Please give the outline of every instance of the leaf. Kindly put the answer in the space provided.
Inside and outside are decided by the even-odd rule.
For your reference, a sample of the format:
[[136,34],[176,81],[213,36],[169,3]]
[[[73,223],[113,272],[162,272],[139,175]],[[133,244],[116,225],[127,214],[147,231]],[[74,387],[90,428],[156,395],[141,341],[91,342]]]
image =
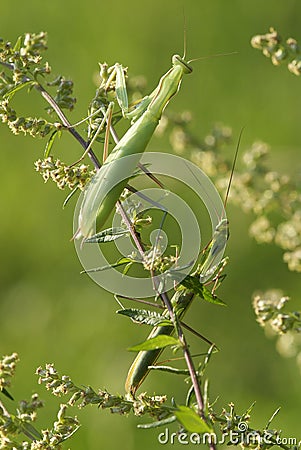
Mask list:
[[65,441],[71,437],[72,437],[72,435],[76,433],[80,427],[80,425],[76,427],[70,432],[62,435],[62,436],[59,442],[60,443]]
[[189,433],[210,433],[213,431],[201,417],[192,409],[186,406],[180,405],[175,412],[175,415],[177,419]]
[[181,285],[182,285],[188,289],[192,290],[195,294],[198,294],[202,296],[202,289],[203,285],[200,283],[199,278],[199,277],[188,275],[181,281]]
[[165,372],[172,373],[178,375],[189,375],[189,370],[187,369],[178,369],[174,367],[169,366],[157,365],[151,365],[153,366],[148,366],[148,369],[153,370],[157,370]]
[[[281,408],[282,407],[278,407],[272,415],[269,420],[265,428],[267,431],[269,428],[271,423],[275,417],[279,412]],[[253,404],[252,407],[254,404],[253,402]]]
[[64,201],[63,204],[63,209],[65,208],[67,204],[73,196],[77,191],[78,190],[78,186],[76,186],[68,195]]
[[129,263],[128,262],[122,272],[123,275],[127,275],[127,274],[129,270],[132,266],[134,263],[135,262],[131,261]]
[[199,370],[198,368],[199,374],[200,376],[204,376],[205,371],[208,365],[213,354],[219,351],[215,344],[212,344],[210,348],[209,348],[203,363],[200,365],[199,366]]
[[[243,415],[243,417],[250,416],[253,409],[256,404],[256,402],[255,400],[245,412]],[[268,426],[266,426],[265,429],[268,429]]]
[[7,388],[2,387],[4,388],[0,388],[0,391],[7,397],[11,400],[15,400],[14,399],[11,395],[6,389]]
[[11,97],[17,92],[27,86],[29,86],[35,84],[35,82],[31,80],[27,80],[29,81],[23,82],[15,86],[3,95],[3,98]]
[[179,345],[179,340],[171,336],[165,335],[161,335],[147,340],[135,346],[128,348],[128,351],[132,351],[136,352],[143,351],[155,350],[167,347],[168,346],[175,345]]
[[52,147],[54,143],[55,138],[58,136],[60,137],[61,135],[61,131],[59,130],[55,130],[51,135],[47,142],[46,146],[45,147],[44,154],[44,158],[48,158]]
[[113,241],[128,234],[129,233],[126,229],[119,227],[112,227],[114,228],[109,228],[98,233],[84,240],[84,243],[104,243]]
[[91,273],[98,272],[111,269],[112,268],[114,268],[114,265],[108,265],[100,267],[84,270],[80,272],[81,274],[86,273]]
[[124,258],[120,258],[117,262],[116,264],[115,262],[115,266],[120,265],[131,263],[135,263],[136,261],[129,257],[122,257]]
[[21,48],[22,42],[23,37],[21,36],[19,36],[13,48],[14,53],[15,52],[19,52]]
[[42,435],[40,434],[38,430],[37,430],[29,423],[23,423],[22,425],[23,431],[23,433],[31,439],[34,440],[38,439],[42,439]]
[[122,258],[115,263],[107,265],[100,267],[90,269],[82,271],[81,274],[84,273],[90,273],[102,271],[107,270],[118,267],[125,264],[133,263],[136,261],[134,261],[129,258],[125,258],[127,257],[123,258]]
[[194,276],[188,275],[188,276],[184,278],[181,282],[182,285],[188,289],[193,291],[196,295],[198,295],[203,299],[211,303],[219,305],[226,306],[226,303],[213,294],[212,293],[209,289],[205,287],[205,285],[200,282],[198,276]]
[[226,303],[215,295],[208,289],[204,286],[203,287],[203,296],[202,298],[206,301],[215,304],[223,306],[227,306]]
[[176,418],[174,415],[169,417],[168,418],[146,424],[139,424],[138,423],[137,428],[147,429],[151,428],[155,428],[169,424],[175,422]]
[[172,322],[164,316],[154,311],[137,309],[135,308],[126,309],[118,310],[117,313],[131,318],[135,323],[145,324],[153,326],[173,326]]

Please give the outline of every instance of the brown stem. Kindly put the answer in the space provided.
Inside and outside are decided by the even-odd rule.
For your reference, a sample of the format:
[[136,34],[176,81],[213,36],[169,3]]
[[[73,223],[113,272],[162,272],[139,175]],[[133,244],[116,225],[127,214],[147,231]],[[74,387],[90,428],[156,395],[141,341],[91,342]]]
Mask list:
[[[54,110],[61,121],[64,127],[72,134],[85,150],[88,148],[89,143],[85,141],[82,137],[77,131],[71,124],[59,106],[50,94],[46,91],[44,87],[37,82],[34,86],[36,90],[38,90],[42,96],[47,102]],[[101,165],[98,160],[92,149],[90,149],[88,154],[95,167],[99,169]]]
[[160,295],[166,306],[168,310],[170,317],[174,324],[176,328],[177,334],[183,348],[184,355],[193,385],[196,397],[199,413],[199,414],[205,421],[204,412],[204,405],[203,398],[200,387],[199,382],[189,348],[184,334],[181,326],[175,315],[170,301],[165,292]]

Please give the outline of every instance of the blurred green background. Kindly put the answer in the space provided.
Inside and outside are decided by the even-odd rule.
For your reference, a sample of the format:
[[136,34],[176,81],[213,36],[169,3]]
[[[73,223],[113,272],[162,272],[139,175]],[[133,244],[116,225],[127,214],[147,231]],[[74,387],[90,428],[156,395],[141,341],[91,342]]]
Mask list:
[[[183,52],[183,8],[186,17],[188,56],[192,58],[223,52],[238,51],[237,55],[221,58],[209,58],[194,64],[194,72],[183,84],[180,93],[169,107],[176,111],[190,110],[194,117],[192,128],[203,137],[217,120],[229,125],[237,137],[241,127],[245,126],[242,151],[257,138],[271,144],[271,164],[277,170],[283,170],[296,177],[300,171],[300,113],[301,82],[284,68],[275,68],[250,46],[251,35],[267,32],[272,25],[285,37],[291,36],[301,41],[301,3],[296,0],[260,1],[189,0],[183,1],[154,0],[148,3],[135,0],[109,2],[90,0],[84,2],[73,0],[44,2],[29,0],[25,2],[2,2],[0,9],[0,36],[13,41],[23,32],[48,31],[49,49],[46,57],[53,68],[53,73],[61,73],[73,79],[78,103],[70,118],[72,123],[85,115],[85,108],[94,91],[93,78],[99,61],[111,64],[117,61],[129,67],[130,73],[147,75],[150,88],[155,86],[160,76],[169,69],[171,54]],[[42,155],[44,142],[12,135],[3,125],[0,129],[1,192],[0,355],[17,351],[21,357],[12,391],[16,399],[27,397],[37,390],[48,405],[41,413],[41,425],[47,427],[58,408],[58,401],[36,384],[35,368],[48,362],[54,362],[59,372],[71,375],[76,383],[123,393],[123,382],[133,355],[126,352],[128,346],[142,339],[146,332],[121,317],[115,317],[116,305],[112,296],[102,290],[87,277],[79,275],[81,267],[70,239],[72,232],[72,207],[62,210],[61,206],[66,194],[57,190],[52,184],[43,185],[41,178],[33,169],[33,161]],[[288,437],[300,434],[300,375],[294,360],[282,359],[276,352],[273,341],[267,340],[255,320],[251,305],[251,295],[256,289],[281,288],[294,299],[293,309],[298,309],[301,286],[300,277],[289,272],[282,262],[281,251],[267,246],[258,246],[247,236],[249,219],[240,211],[230,207],[231,238],[227,250],[232,262],[227,268],[228,277],[219,294],[228,304],[228,308],[219,308],[212,305],[198,305],[189,316],[195,327],[215,341],[222,350],[213,360],[209,368],[212,398],[219,396],[220,407],[233,400],[241,413],[256,399],[253,426],[263,426],[277,406],[283,407],[275,422]],[[101,448],[114,449],[121,445],[124,450],[159,448],[157,432],[137,430],[138,419],[115,416],[94,407],[81,411],[74,410],[83,425],[69,443],[70,448],[95,450]],[[172,377],[153,374],[144,385],[146,390],[159,393],[173,392]],[[19,106],[23,114],[34,114],[31,108],[42,103],[34,93]],[[79,155],[80,149],[76,142],[65,137],[66,154]],[[153,148],[158,148],[158,141],[154,141]]]

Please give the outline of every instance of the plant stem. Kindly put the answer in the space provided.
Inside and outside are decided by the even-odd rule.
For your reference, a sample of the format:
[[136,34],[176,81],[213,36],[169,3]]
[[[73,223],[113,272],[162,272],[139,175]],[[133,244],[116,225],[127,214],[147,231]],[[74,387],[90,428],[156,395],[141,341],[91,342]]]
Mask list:
[[[50,94],[45,89],[41,84],[37,83],[33,87],[40,92],[42,96],[47,102],[54,110],[61,121],[63,125],[75,138],[81,145],[85,150],[88,148],[89,143],[85,141],[75,128],[71,125],[69,121],[61,109]],[[98,160],[92,149],[88,150],[88,154],[95,167],[98,169],[102,166],[101,165]]]

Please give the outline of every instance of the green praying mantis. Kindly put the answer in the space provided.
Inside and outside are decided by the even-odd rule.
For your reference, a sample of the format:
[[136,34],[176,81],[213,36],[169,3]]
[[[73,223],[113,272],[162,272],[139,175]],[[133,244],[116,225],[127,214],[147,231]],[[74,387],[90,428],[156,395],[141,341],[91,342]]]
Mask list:
[[[133,124],[116,145],[101,167],[88,185],[80,208],[78,228],[75,237],[89,238],[93,233],[93,227],[97,218],[98,226],[102,227],[110,215],[139,162],[141,155],[145,150],[157,127],[163,112],[170,100],[179,90],[183,76],[192,72],[190,64],[178,55],[173,55],[172,60],[172,67],[160,80],[158,85],[152,93],[141,101],[131,114]],[[128,116],[128,103],[124,84],[123,69],[118,63],[115,67],[116,73],[116,93],[118,102],[125,116]],[[137,155],[124,161],[124,165],[113,163],[127,157]]]
[[[218,256],[224,251],[229,235],[229,221],[225,218],[221,218],[215,229],[211,240],[203,251],[203,257],[201,263],[195,272],[195,282],[199,284],[198,294],[204,298],[203,289],[206,284],[213,282],[213,287],[211,291],[212,298],[215,298],[215,290],[217,289],[220,275],[227,262],[227,258],[222,259],[216,263]],[[134,397],[137,391],[150,371],[150,367],[154,365],[163,351],[162,347],[154,350],[143,350],[138,353],[129,369],[125,383],[125,388],[127,393]],[[171,303],[178,320],[181,320],[188,310],[196,295],[196,290],[187,288],[184,283],[174,294],[171,300]],[[146,340],[152,339],[164,335],[172,335],[175,331],[175,327],[171,326],[158,326],[153,328]],[[224,207],[226,205],[232,181],[233,176],[243,129],[242,129],[239,136],[227,190],[225,196]],[[201,335],[199,335],[203,340],[212,345],[212,343]],[[168,312],[163,313],[168,316]]]
[[[111,80],[115,78],[115,86],[116,99],[121,109],[123,116],[131,119],[131,126],[115,146],[103,165],[97,172],[86,188],[80,209],[78,221],[78,227],[74,237],[86,239],[94,234],[94,225],[97,217],[97,225],[100,229],[109,217],[140,160],[141,156],[151,139],[160,121],[162,114],[172,97],[176,95],[180,88],[183,76],[192,72],[191,62],[196,60],[185,61],[185,50],[183,57],[176,54],[172,56],[172,66],[160,79],[158,85],[151,94],[145,97],[130,110],[129,110],[123,65],[116,63],[106,83],[109,85]],[[110,117],[110,111],[105,111],[103,123]],[[213,55],[220,56],[230,55],[231,53]],[[123,159],[124,164],[116,164]],[[104,142],[108,142],[107,134]],[[112,108],[111,102],[108,109]]]
[[[229,223],[226,218],[222,218],[216,227],[211,240],[204,250],[202,260],[199,266],[191,277],[194,281],[194,286],[188,287],[185,286],[185,279],[178,290],[176,290],[171,300],[171,304],[178,320],[181,320],[185,315],[197,294],[202,298],[211,297],[211,301],[215,299],[215,290],[217,289],[220,275],[227,262],[227,258],[222,259],[216,263],[218,256],[224,251],[229,235]],[[150,367],[154,365],[163,351],[162,347],[154,350],[143,350],[139,351],[132,364],[128,372],[125,384],[125,388],[127,393],[134,397],[137,391],[150,371]],[[146,340],[153,339],[163,335],[167,336],[172,335],[175,331],[175,326],[158,326],[153,328]],[[205,286],[213,281],[213,286],[211,293],[207,291]],[[203,340],[212,345],[210,341],[197,333]],[[166,309],[164,315],[169,316]],[[230,180],[232,179],[233,169],[232,170]],[[226,194],[229,194],[229,186]],[[237,155],[237,150],[236,153],[234,163]]]

